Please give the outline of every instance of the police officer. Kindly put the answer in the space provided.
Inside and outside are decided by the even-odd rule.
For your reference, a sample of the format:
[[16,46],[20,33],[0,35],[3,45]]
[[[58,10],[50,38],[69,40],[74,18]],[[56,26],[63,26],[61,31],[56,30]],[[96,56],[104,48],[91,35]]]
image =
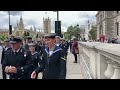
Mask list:
[[31,53],[28,51],[22,48],[21,44],[22,40],[21,38],[17,37],[11,36],[10,41],[9,40],[11,47],[11,51],[10,49],[7,53],[6,51],[5,57],[3,62],[3,66],[4,70],[6,73],[7,79],[28,79],[28,74],[30,69],[33,68],[33,64],[30,62],[32,61],[31,57]]
[[[38,67],[39,67],[41,59],[40,58],[40,54],[36,51],[35,50],[35,45],[36,44],[32,43],[27,44],[29,45],[29,49],[32,55],[32,62],[34,65],[34,66],[30,71],[29,76],[30,74],[30,79],[31,77],[31,73]],[[36,78],[37,80],[38,75],[37,73],[35,80]]]
[[[3,47],[1,60],[1,65],[3,65],[3,62],[5,57],[6,52],[11,49],[10,45],[9,44],[9,39],[5,39],[4,42],[4,46]],[[2,67],[2,71],[3,79],[6,79],[6,75],[3,69],[3,66]]]
[[64,57],[63,51],[60,47],[55,45],[55,38],[56,34],[52,33],[50,34],[45,36],[46,40],[45,38],[45,45],[47,46],[44,51],[43,53],[43,57],[42,58],[40,67],[39,67],[34,71],[33,72],[31,75],[31,78],[35,78],[37,73],[44,71],[43,72],[43,77],[41,78],[46,79],[65,79],[66,77],[66,61]]

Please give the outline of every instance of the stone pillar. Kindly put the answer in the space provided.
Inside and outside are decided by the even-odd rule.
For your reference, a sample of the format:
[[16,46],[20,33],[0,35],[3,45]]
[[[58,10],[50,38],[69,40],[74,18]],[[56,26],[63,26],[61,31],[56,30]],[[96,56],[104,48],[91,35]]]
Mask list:
[[109,79],[112,77],[114,72],[113,63],[110,59],[107,58],[107,61],[106,61],[108,65],[107,70],[105,72],[105,76]]
[[113,79],[120,79],[120,64],[116,62],[113,66],[115,69],[114,68],[114,73],[112,77],[110,78]]

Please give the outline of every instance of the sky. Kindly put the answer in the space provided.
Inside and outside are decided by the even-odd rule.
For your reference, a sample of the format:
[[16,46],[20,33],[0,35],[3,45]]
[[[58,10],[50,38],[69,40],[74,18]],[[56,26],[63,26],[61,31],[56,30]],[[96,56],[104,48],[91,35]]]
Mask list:
[[[13,27],[14,27],[18,24],[16,23],[19,22],[21,16],[22,16],[24,23],[25,29],[30,29],[30,27],[33,27],[34,28],[35,26],[38,31],[40,30],[38,29],[43,30],[43,17],[46,18],[48,18],[48,16],[51,20],[51,29],[53,33],[55,30],[55,22],[57,19],[57,13],[52,11],[10,11],[10,22]],[[68,27],[71,25],[75,25],[79,24],[79,26],[83,26],[87,25],[88,19],[90,22],[91,23],[96,22],[96,18],[95,16],[97,12],[98,11],[59,11],[59,19],[61,22],[61,30],[64,32],[66,32]],[[0,11],[0,28],[8,28],[9,24],[9,15],[7,11]]]

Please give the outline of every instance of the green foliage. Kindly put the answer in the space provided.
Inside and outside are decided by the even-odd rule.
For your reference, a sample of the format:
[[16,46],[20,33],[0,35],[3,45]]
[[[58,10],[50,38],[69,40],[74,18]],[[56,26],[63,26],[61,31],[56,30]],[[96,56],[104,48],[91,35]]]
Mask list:
[[3,40],[7,38],[7,36],[5,36],[1,34],[0,35],[0,41],[5,41]]
[[79,25],[71,26],[73,25],[69,26],[67,29],[67,33],[66,31],[64,34],[65,39],[72,39],[72,37],[75,37],[79,40],[81,38],[80,33],[81,33],[81,29],[80,29]]
[[89,38],[93,40],[96,40],[97,36],[97,28],[93,26],[91,30],[89,32]]

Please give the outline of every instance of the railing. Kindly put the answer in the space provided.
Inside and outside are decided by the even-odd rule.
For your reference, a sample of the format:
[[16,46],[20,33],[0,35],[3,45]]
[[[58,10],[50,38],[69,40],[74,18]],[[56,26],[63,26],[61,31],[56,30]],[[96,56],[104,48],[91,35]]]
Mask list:
[[80,51],[80,61],[81,69],[83,76],[83,78],[88,79],[120,79],[120,44],[110,44],[106,43],[94,42],[81,42],[79,43]]

